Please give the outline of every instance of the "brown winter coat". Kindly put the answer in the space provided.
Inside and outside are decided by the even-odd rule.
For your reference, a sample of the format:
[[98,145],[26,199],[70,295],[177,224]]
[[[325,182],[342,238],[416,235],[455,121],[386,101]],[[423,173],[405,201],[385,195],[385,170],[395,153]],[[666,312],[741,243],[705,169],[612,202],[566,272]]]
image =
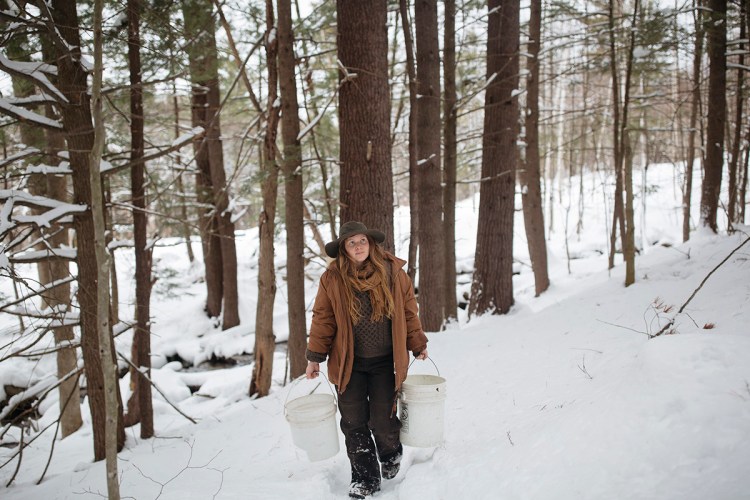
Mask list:
[[[352,325],[345,302],[345,296],[342,289],[343,283],[337,268],[332,266],[320,277],[320,283],[313,309],[313,315],[307,348],[314,353],[328,355],[328,375],[330,380],[338,386],[338,390],[343,393],[350,379],[354,358],[354,342]],[[427,341],[418,316],[418,308],[411,280],[402,268],[406,262],[386,252],[386,264],[391,264],[392,287],[395,313],[392,322],[393,352],[395,372],[396,390],[400,389],[402,383],[406,377],[409,363],[409,351],[418,353],[426,348]]]

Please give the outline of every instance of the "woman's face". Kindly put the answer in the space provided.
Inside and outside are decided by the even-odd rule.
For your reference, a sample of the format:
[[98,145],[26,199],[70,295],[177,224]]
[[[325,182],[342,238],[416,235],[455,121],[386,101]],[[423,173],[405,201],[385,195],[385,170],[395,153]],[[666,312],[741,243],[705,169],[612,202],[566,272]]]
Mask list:
[[345,250],[350,259],[358,266],[362,264],[369,256],[369,242],[367,236],[363,234],[358,234],[345,239]]

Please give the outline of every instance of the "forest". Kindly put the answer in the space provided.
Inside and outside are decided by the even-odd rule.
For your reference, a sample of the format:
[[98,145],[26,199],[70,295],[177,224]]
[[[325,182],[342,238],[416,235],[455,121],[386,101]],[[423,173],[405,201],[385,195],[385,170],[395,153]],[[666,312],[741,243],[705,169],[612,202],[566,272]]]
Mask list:
[[[335,239],[341,223],[356,220],[386,233],[385,249],[404,252],[425,331],[440,332],[466,318],[508,314],[515,306],[514,278],[524,269],[533,275],[533,296],[542,298],[555,283],[548,269],[550,234],[564,234],[568,273],[573,260],[572,241],[599,221],[607,270],[622,268],[622,288],[638,283],[637,257],[664,243],[651,230],[645,201],[658,187],[649,172],[667,166],[680,201],[675,207],[682,243],[700,234],[736,234],[746,223],[750,122],[744,113],[750,13],[749,3],[714,0],[475,1],[299,0],[1,0],[0,87],[0,318],[0,442],[15,429],[29,442],[48,429],[36,424],[52,393],[56,393],[55,435],[64,440],[90,423],[94,461],[106,461],[107,497],[119,498],[117,457],[126,445],[126,429],[137,426],[140,439],[154,438],[153,328],[154,289],[170,283],[153,257],[159,247],[174,247],[190,262],[201,291],[202,314],[219,333],[247,326],[255,343],[246,353],[251,366],[244,393],[254,400],[271,395],[280,369],[285,383],[303,375],[312,286],[326,264],[325,242]],[[477,199],[475,243],[471,265],[460,265],[457,206]],[[56,364],[56,376],[41,379],[4,376],[43,360]],[[240,283],[241,261],[250,252],[258,272],[251,292]],[[2,468],[22,467],[23,437]],[[240,306],[250,292],[256,304],[250,314]],[[119,381],[128,376],[130,391],[124,398]],[[283,318],[274,313],[280,300],[287,308]],[[120,266],[123,254],[132,255],[132,265]],[[519,257],[518,241],[525,241],[528,249]]]

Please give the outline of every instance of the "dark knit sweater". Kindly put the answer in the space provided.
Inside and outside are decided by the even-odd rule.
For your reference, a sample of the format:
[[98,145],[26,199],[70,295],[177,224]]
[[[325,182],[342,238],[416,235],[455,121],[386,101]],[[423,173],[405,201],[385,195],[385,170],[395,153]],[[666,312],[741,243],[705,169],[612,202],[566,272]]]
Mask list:
[[393,347],[390,318],[384,318],[380,321],[374,323],[371,318],[373,309],[369,292],[357,292],[356,295],[360,303],[360,310],[361,316],[359,322],[353,326],[354,340],[354,349],[355,357],[367,358],[371,358],[389,355],[393,353]]

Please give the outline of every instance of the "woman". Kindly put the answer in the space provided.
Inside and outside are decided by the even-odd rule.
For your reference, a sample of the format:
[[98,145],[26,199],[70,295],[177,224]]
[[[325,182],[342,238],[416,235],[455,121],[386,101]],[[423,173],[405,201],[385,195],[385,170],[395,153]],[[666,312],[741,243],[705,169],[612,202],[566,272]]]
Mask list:
[[411,281],[403,269],[404,261],[384,251],[379,245],[386,237],[380,230],[369,230],[361,222],[350,221],[341,226],[339,238],[326,244],[326,254],[335,259],[321,277],[315,304],[306,355],[308,362],[306,378],[317,378],[320,364],[328,358],[328,376],[337,387],[342,430],[344,434],[352,475],[349,497],[362,499],[380,489],[381,477],[389,480],[398,474],[403,449],[399,437],[401,424],[395,412],[397,395],[408,369],[410,350],[419,359],[427,359],[427,340],[418,317],[418,310]]

